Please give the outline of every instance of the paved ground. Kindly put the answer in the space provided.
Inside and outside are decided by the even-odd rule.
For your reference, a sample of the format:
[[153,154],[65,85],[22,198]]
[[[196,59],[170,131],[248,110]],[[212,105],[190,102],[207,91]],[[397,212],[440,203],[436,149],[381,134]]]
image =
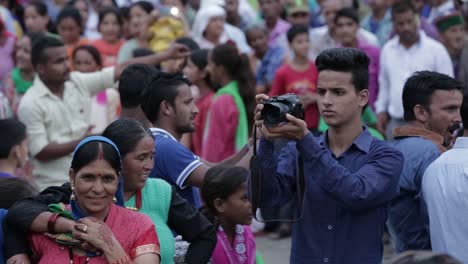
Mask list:
[[[291,245],[291,240],[290,238],[279,240],[272,240],[266,236],[256,237],[256,245],[258,250],[262,255],[264,259],[264,264],[289,264],[290,249]],[[389,244],[386,244],[384,250],[384,264],[387,263],[390,257],[393,253],[391,248]]]

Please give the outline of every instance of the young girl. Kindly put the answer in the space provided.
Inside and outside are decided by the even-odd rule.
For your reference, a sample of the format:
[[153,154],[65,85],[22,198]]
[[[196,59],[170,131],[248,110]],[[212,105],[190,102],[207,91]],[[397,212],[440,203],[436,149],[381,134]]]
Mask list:
[[132,4],[129,11],[130,17],[129,27],[131,35],[134,37],[127,41],[121,48],[118,55],[118,63],[124,62],[132,58],[132,54],[135,49],[148,47],[148,36],[147,31],[148,23],[150,19],[150,15],[154,8],[152,4],[144,1],[139,1]]
[[[101,133],[107,125],[117,119],[120,113],[120,101],[118,92],[114,89],[108,88],[95,95],[92,100],[91,111],[91,123],[95,126],[93,130],[96,133]],[[99,71],[102,67],[102,61],[99,52],[94,46],[84,45],[76,48],[73,53],[73,66],[76,71],[83,72],[85,73]]]
[[31,33],[47,33],[48,29],[49,19],[47,6],[41,1],[31,1],[26,7],[24,11],[24,21],[26,29],[26,32]]
[[44,35],[41,33],[29,33],[23,36],[16,44],[16,66],[7,77],[4,83],[4,93],[9,100],[11,108],[15,115],[20,101],[22,97],[26,92],[32,84],[35,74],[35,72],[31,62],[31,52],[33,40]]
[[101,34],[102,38],[94,41],[93,45],[97,48],[100,53],[102,57],[104,67],[113,66],[117,63],[117,57],[120,49],[124,42],[121,38],[122,28],[122,20],[120,16],[118,11],[113,8],[109,7],[102,10],[99,14],[99,20],[98,29]]
[[213,221],[219,225],[217,233],[217,244],[213,253],[212,258],[213,264],[251,264],[255,263],[255,240],[249,226],[252,220],[253,216],[251,208],[251,204],[247,196],[247,179],[249,172],[245,168],[230,166],[217,166],[210,169],[206,175],[201,190],[201,195],[206,204],[205,213]]
[[199,110],[199,112],[195,119],[195,130],[192,134],[191,141],[189,145],[195,154],[200,156],[202,153],[202,149],[203,131],[205,126],[207,115],[211,102],[214,91],[213,87],[211,85],[210,79],[207,68],[209,50],[205,49],[203,49],[192,52],[186,66],[183,71],[185,76],[199,89],[199,96],[196,100],[196,104]]
[[67,54],[70,59],[74,49],[79,46],[87,43],[87,39],[81,38],[82,28],[82,18],[79,12],[75,7],[67,6],[62,9],[57,18],[57,30],[59,34],[67,49]]
[[218,162],[234,154],[241,149],[248,143],[249,133],[253,123],[252,116],[254,107],[255,93],[255,83],[253,74],[251,70],[248,57],[244,54],[240,54],[235,45],[227,43],[215,47],[211,52],[209,57],[208,68],[213,84],[218,85],[223,88],[217,90],[210,108],[208,119],[205,126],[205,134],[203,140],[202,157],[211,162]]

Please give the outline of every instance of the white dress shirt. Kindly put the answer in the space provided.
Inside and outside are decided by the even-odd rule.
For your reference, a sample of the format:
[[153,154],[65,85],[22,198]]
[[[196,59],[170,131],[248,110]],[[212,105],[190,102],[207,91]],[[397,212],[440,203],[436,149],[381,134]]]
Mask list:
[[423,195],[428,209],[430,224],[430,233],[433,252],[446,253],[458,259],[463,263],[468,263],[468,241],[467,237],[468,233],[468,137],[462,137],[457,139],[453,149],[444,153],[427,168],[422,183]]
[[419,31],[420,37],[420,41],[408,49],[400,44],[398,35],[394,37],[385,44],[381,51],[379,81],[379,92],[375,106],[377,113],[385,112],[389,113],[392,118],[399,119],[403,118],[404,112],[402,102],[402,94],[404,85],[406,81],[414,72],[426,70],[442,73],[454,77],[451,58],[443,45],[427,36],[423,31]]

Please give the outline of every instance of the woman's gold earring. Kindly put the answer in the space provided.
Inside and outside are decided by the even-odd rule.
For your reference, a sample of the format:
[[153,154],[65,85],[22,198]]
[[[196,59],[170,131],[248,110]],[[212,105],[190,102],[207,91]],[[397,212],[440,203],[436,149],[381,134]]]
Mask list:
[[116,203],[117,201],[117,199],[114,195],[113,200],[113,202]]
[[72,193],[70,197],[70,200],[76,200],[75,191],[73,190],[75,190],[73,186],[71,186],[71,189]]

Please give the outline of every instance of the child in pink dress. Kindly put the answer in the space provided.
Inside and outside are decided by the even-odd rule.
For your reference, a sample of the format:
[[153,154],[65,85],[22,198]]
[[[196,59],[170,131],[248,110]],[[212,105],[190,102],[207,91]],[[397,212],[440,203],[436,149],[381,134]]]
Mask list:
[[212,259],[213,264],[252,264],[256,263],[255,239],[249,226],[253,217],[251,205],[247,195],[247,178],[249,173],[245,168],[230,166],[217,166],[210,169],[206,175],[201,189],[202,197],[206,205],[204,209],[207,216],[214,222],[219,225],[217,233],[217,244],[213,252]]

